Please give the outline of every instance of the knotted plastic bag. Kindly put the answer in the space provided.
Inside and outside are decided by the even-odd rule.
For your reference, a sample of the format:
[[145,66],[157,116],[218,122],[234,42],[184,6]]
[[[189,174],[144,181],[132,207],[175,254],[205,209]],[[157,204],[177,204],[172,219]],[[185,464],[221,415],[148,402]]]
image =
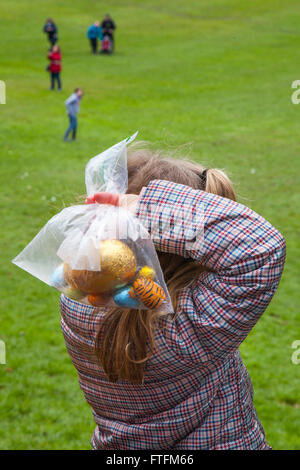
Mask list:
[[[125,209],[111,205],[94,203],[86,205],[77,205],[66,208],[52,218],[48,222],[36,236],[12,262],[47,284],[55,288],[74,300],[94,306],[102,306],[158,310],[166,312],[173,312],[172,305],[153,243],[148,232],[136,217]],[[128,183],[127,160],[127,145],[135,139],[137,134],[113,146],[90,160],[85,168],[85,179],[87,195],[91,196],[98,192],[107,192],[121,194],[127,191]]]

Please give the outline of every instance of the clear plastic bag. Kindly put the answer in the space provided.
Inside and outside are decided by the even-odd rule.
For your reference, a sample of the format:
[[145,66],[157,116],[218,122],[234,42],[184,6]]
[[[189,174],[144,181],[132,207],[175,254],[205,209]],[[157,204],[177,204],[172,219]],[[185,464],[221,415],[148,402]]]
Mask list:
[[[125,209],[111,205],[94,203],[86,205],[77,205],[66,208],[52,218],[48,222],[36,236],[12,262],[19,267],[73,299],[94,306],[149,309],[173,312],[172,305],[153,243],[147,231],[137,218]],[[130,138],[124,140],[91,159],[86,166],[85,175],[87,195],[91,196],[98,192],[125,193],[128,185],[127,160],[127,145],[135,139],[137,133]]]

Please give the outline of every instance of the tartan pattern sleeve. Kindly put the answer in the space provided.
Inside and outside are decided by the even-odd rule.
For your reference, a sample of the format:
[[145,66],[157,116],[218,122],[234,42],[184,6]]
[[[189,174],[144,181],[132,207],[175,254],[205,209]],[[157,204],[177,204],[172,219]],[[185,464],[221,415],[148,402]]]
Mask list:
[[201,191],[194,190],[189,187],[162,180],[153,180],[141,193],[137,210],[137,215],[152,236],[156,249],[163,252],[175,253],[187,258],[191,258],[201,263],[208,270],[200,275],[185,303],[183,294],[180,306],[188,318],[189,329],[185,318],[183,327],[178,326],[182,339],[187,341],[191,349],[191,359],[201,362],[205,360],[221,360],[227,355],[236,351],[267,307],[277,289],[282,272],[285,258],[285,242],[283,237],[270,223],[250,209],[234,201]]

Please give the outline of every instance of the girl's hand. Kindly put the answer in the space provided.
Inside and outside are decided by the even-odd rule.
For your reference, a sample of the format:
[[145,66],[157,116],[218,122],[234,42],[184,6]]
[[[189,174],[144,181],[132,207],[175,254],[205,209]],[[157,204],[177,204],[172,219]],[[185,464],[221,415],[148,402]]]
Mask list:
[[85,203],[88,204],[98,203],[99,204],[109,204],[121,207],[125,209],[134,214],[135,214],[139,198],[139,195],[129,194],[116,194],[104,192],[96,193],[92,196],[87,197]]
[[100,193],[96,193],[92,196],[87,197],[86,201],[84,202],[87,204],[92,204],[96,203],[101,204],[109,204],[117,206],[119,205],[119,196],[120,195],[111,193],[102,192]]

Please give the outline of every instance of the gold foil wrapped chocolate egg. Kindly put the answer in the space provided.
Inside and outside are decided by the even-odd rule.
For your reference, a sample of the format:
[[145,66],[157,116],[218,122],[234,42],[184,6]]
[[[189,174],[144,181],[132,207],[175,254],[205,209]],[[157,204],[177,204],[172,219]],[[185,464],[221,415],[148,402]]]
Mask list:
[[162,287],[161,287],[151,279],[142,278],[138,278],[133,282],[133,287],[134,293],[136,298],[141,301],[144,305],[150,309],[154,309],[160,307],[162,303],[166,300],[166,296],[164,291]]
[[70,266],[65,263],[64,268],[64,276],[66,281],[72,286],[88,294],[98,294],[111,292],[113,290],[124,286],[133,279],[136,271],[136,260],[133,252],[127,245],[119,240],[103,240],[100,245],[100,263],[101,271],[76,270],[72,270]]
[[154,269],[149,266],[145,265],[139,271],[137,276],[138,278],[145,277],[143,278],[154,280],[155,278],[155,273]]

